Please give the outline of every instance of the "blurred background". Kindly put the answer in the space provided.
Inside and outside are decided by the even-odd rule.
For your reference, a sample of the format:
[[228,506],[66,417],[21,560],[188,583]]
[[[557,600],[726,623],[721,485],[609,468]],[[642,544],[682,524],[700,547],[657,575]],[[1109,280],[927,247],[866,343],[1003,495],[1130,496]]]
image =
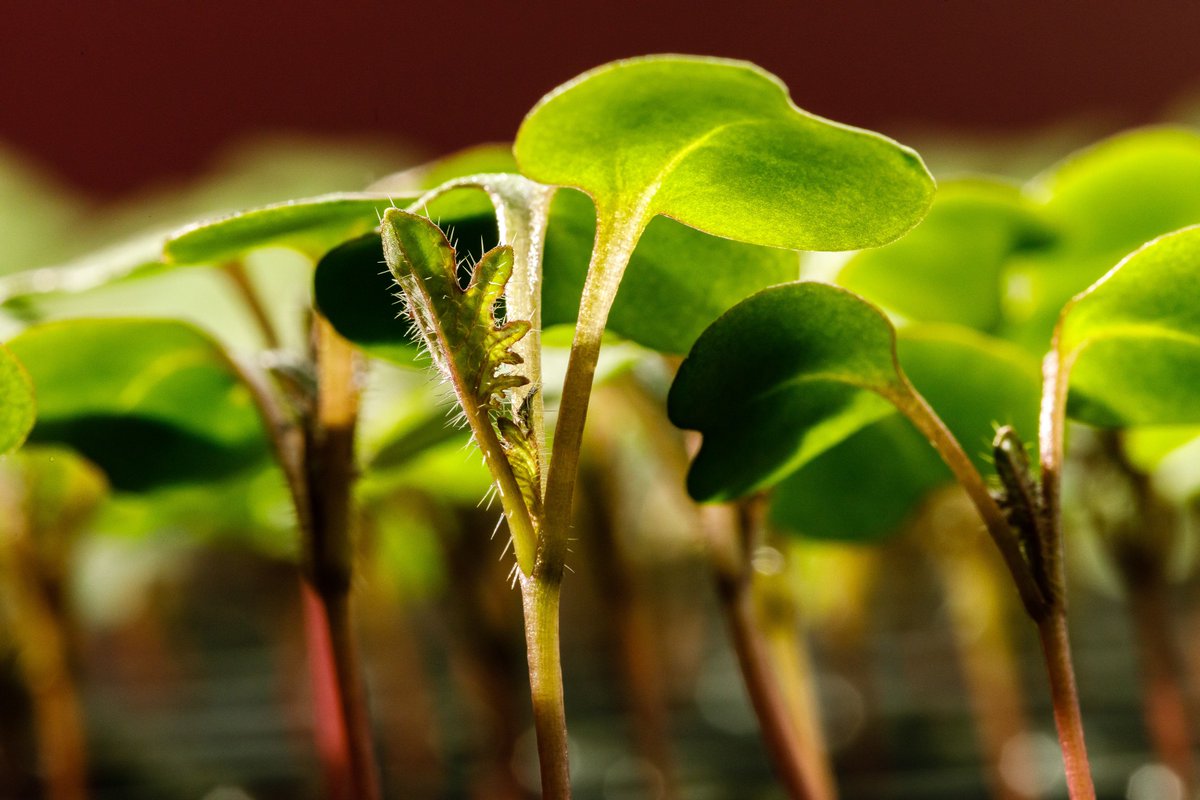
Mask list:
[[[784,80],[798,105],[823,117],[878,130],[918,149],[939,177],[976,169],[1024,179],[1080,146],[1136,124],[1200,121],[1200,3],[1153,0],[1140,3],[746,2],[720,9],[681,1],[533,4],[123,0],[119,3],[44,2],[6,7],[0,61],[0,274],[60,263],[132,236],[225,210],[329,191],[360,189],[379,177],[472,144],[510,140],[526,110],[548,90],[584,70],[616,58],[663,51],[753,60]],[[322,796],[313,747],[290,517],[271,476],[257,485],[253,535],[235,528],[243,494],[220,495],[225,514],[212,520],[212,498],[172,497],[163,508],[105,505],[69,557],[74,628],[95,798],[306,798]],[[643,476],[645,453],[611,433],[604,458],[615,463],[626,534],[617,563],[587,541],[565,592],[563,659],[580,798],[779,798],[713,597],[711,564],[679,489],[677,464]],[[371,499],[421,509],[375,535],[372,565],[358,587],[369,689],[388,797],[497,797],[530,794],[536,771],[524,674],[518,595],[507,589],[498,543],[486,543],[495,515],[473,510],[483,484],[467,482],[456,502],[429,504],[429,488],[409,475]],[[994,797],[982,773],[953,627],[956,612],[940,593],[948,574],[927,556],[924,540],[907,537],[870,550],[815,545],[788,555],[788,576],[812,629],[812,656],[827,737],[846,798]],[[1103,796],[1133,800],[1183,800],[1147,754],[1131,639],[1118,592],[1101,564],[1081,584],[1075,633],[1083,705]],[[1034,637],[1006,596],[1031,724],[1011,750],[1008,797],[1061,797],[1057,753]],[[0,798],[40,798],[29,703],[12,648],[0,659]],[[149,307],[137,291],[117,292],[49,311],[62,317],[95,307],[123,313]],[[653,400],[668,380],[654,367],[624,377]],[[173,306],[194,312],[201,285],[180,275]],[[483,555],[483,563],[455,577],[456,546]],[[482,766],[490,757],[514,772],[490,790]],[[304,268],[277,254],[284,275],[301,276]],[[611,418],[642,413],[615,398]],[[627,609],[638,622],[626,630],[613,609]],[[770,549],[761,569],[780,573]],[[479,585],[468,598],[453,586]],[[1185,657],[1200,669],[1194,644]]]

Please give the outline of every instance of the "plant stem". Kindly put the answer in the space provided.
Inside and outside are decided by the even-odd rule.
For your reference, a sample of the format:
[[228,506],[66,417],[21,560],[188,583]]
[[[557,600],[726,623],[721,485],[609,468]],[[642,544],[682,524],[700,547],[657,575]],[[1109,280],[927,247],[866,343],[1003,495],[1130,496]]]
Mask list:
[[896,406],[933,445],[965,491],[981,517],[993,541],[999,550],[1012,576],[1027,612],[1036,621],[1046,613],[1052,602],[1034,577],[1004,514],[988,490],[986,483],[957,440],[920,394],[906,382],[905,390],[888,397]]
[[1071,800],[1089,800],[1095,796],[1084,740],[1084,734],[1069,647],[1066,613],[1064,549],[1061,519],[1061,473],[1065,450],[1066,408],[1070,362],[1063,363],[1059,345],[1059,334],[1056,329],[1050,349],[1043,363],[1043,386],[1039,425],[1039,451],[1041,470],[1041,513],[1039,534],[1046,559],[1047,585],[1045,589],[1051,604],[1050,612],[1037,622],[1050,681],[1056,724],[1062,749]]
[[281,342],[274,324],[243,263],[235,260],[225,263],[222,267],[222,273],[229,279],[253,318],[267,349],[274,350],[281,348]]
[[548,548],[547,557],[560,564],[565,550],[566,532],[569,526],[574,489],[578,471],[579,454],[593,380],[606,321],[626,266],[645,223],[641,218],[618,213],[599,213],[594,249],[582,293],[577,324],[564,380],[546,489],[544,527],[541,548]]
[[565,800],[571,796],[568,745],[560,655],[559,628],[560,580],[549,578],[536,569],[534,576],[521,577],[529,678],[541,777],[542,796],[550,800]]
[[1121,572],[1132,618],[1142,676],[1143,703],[1146,727],[1159,760],[1174,771],[1189,791],[1196,783],[1189,710],[1191,706],[1182,682],[1181,660],[1171,633],[1167,584],[1159,565],[1140,565],[1134,558],[1118,556],[1118,566]]
[[14,613],[11,623],[19,654],[19,662],[32,705],[38,762],[42,775],[46,800],[85,800],[88,796],[88,776],[86,735],[75,679],[72,673],[68,629],[39,576],[38,559],[27,536],[17,536],[9,545],[12,552]]
[[797,732],[797,743],[801,749],[798,757],[804,764],[804,772],[813,776],[816,797],[825,800],[835,800],[837,793],[835,778],[828,754],[822,729],[819,703],[814,690],[814,673],[806,634],[794,588],[789,579],[794,568],[794,560],[778,546],[785,561],[779,572],[773,575],[760,575],[752,581],[756,596],[759,626],[767,646],[790,718]]
[[[1002,759],[1014,757],[1004,752],[1007,744],[1028,731],[1018,667],[1006,618],[1007,605],[1003,600],[1003,587],[991,554],[978,549],[980,541],[973,512],[959,492],[938,492],[928,506],[922,522],[936,536],[930,544],[931,555],[942,580],[959,659],[969,695],[992,796],[1001,800],[1023,800],[1027,797],[1011,785],[1001,771]],[[1020,767],[1030,770],[1034,765],[1026,763]]]
[[545,490],[544,516],[537,534],[536,558],[532,572],[519,575],[522,589],[531,691],[544,797],[570,798],[569,761],[559,647],[559,600],[583,430],[603,332],[621,277],[645,221],[620,215],[600,214],[592,257],[582,294],[576,331],[567,366]]
[[752,571],[749,558],[760,532],[763,496],[756,496],[740,502],[736,507],[736,519],[733,529],[726,527],[728,541],[714,549],[718,598],[729,629],[743,680],[759,723],[768,755],[784,788],[793,800],[821,800],[820,785],[794,727],[758,621],[752,587]]
[[356,355],[349,343],[342,339],[321,316],[314,320],[314,344],[318,383],[315,415],[306,427],[305,468],[310,527],[305,538],[305,575],[320,601],[327,627],[341,714],[352,771],[353,797],[357,800],[376,800],[381,797],[362,683],[357,645],[351,622],[350,599],[353,565],[353,548],[350,532],[352,489],[354,477],[354,436],[358,413],[359,389],[357,383]]
[[1037,625],[1048,674],[1055,721],[1062,750],[1070,800],[1096,800],[1085,746],[1083,728],[1071,656],[1065,610],[1060,608],[1038,621]]

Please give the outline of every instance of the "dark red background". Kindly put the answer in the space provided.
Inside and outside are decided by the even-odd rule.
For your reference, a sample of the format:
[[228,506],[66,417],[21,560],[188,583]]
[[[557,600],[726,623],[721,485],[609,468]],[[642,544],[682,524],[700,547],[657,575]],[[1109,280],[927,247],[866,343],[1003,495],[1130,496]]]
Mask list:
[[982,0],[797,3],[742,2],[725,10],[689,2],[475,3],[350,2],[321,4],[275,0],[117,0],[5,4],[0,54],[0,137],[93,192],[111,197],[157,178],[194,173],[226,141],[248,131],[301,130],[323,133],[376,133],[412,142],[431,154],[482,140],[510,138],[525,110],[546,90],[587,68],[618,57],[666,50],[750,58],[783,77],[799,105],[824,116],[888,131],[913,123],[974,130],[1028,128],[1076,114],[1101,112],[1112,127],[1156,118],[1167,104],[1200,85],[1200,3],[1182,0],[990,3]]

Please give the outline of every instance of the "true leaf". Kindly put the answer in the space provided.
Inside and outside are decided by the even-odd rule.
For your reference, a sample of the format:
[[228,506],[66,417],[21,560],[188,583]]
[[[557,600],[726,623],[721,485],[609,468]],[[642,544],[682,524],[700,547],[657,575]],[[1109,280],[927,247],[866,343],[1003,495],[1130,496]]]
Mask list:
[[33,386],[27,372],[14,355],[4,346],[0,344],[0,455],[7,453],[19,446],[25,439],[34,423],[35,409]]
[[407,299],[409,313],[439,371],[452,382],[462,404],[477,408],[493,408],[504,391],[526,384],[528,379],[504,369],[521,361],[511,347],[530,330],[529,321],[518,320],[498,324],[494,309],[512,272],[512,251],[504,246],[486,252],[475,267],[470,281],[464,289],[459,283],[456,253],[440,229],[427,219],[397,210],[390,210],[382,226],[384,255]]
[[995,180],[967,179],[942,183],[928,214],[911,233],[886,246],[857,253],[838,274],[838,283],[909,320],[956,323],[985,331],[997,330],[1001,323],[1006,288],[1004,266],[1013,252],[1046,246],[1052,241],[1053,233],[1018,187]]
[[540,182],[582,189],[594,198],[602,220],[624,217],[637,229],[658,213],[716,235],[769,246],[810,250],[837,250],[884,244],[912,227],[925,212],[933,192],[932,180],[915,153],[882,136],[822,120],[795,107],[779,79],[745,62],[677,56],[654,56],[615,62],[587,72],[544,97],[522,122],[513,150],[523,173]]
[[1192,227],[1161,237],[1130,255],[1102,279],[1073,300],[1063,311],[1057,339],[1061,368],[1069,370],[1069,416],[1102,427],[1200,423],[1200,292],[1200,227]]
[[27,365],[38,398],[39,415],[30,440],[69,445],[103,469],[116,489],[141,490],[160,485],[210,479],[241,470],[267,459],[266,439],[252,396],[221,349],[205,335],[186,324],[162,320],[81,319],[44,324],[28,329],[11,341],[9,346]]

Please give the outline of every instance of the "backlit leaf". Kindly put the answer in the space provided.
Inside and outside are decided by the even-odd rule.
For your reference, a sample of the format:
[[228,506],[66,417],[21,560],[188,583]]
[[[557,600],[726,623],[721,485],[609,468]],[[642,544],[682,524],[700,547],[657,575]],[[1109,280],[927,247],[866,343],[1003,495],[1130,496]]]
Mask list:
[[1102,427],[1200,423],[1200,227],[1192,227],[1162,237],[1137,250],[1065,308],[1060,323],[1058,344],[1062,366],[1070,370],[1068,414],[1078,420]]
[[513,147],[522,172],[539,182],[582,189],[594,198],[602,219],[625,217],[643,225],[659,213],[711,234],[769,246],[809,250],[841,250],[882,244],[898,237],[920,220],[931,200],[934,184],[916,154],[879,135],[830,122],[797,109],[779,79],[748,63],[708,58],[655,56],[615,62],[589,71],[546,95],[525,118]]

